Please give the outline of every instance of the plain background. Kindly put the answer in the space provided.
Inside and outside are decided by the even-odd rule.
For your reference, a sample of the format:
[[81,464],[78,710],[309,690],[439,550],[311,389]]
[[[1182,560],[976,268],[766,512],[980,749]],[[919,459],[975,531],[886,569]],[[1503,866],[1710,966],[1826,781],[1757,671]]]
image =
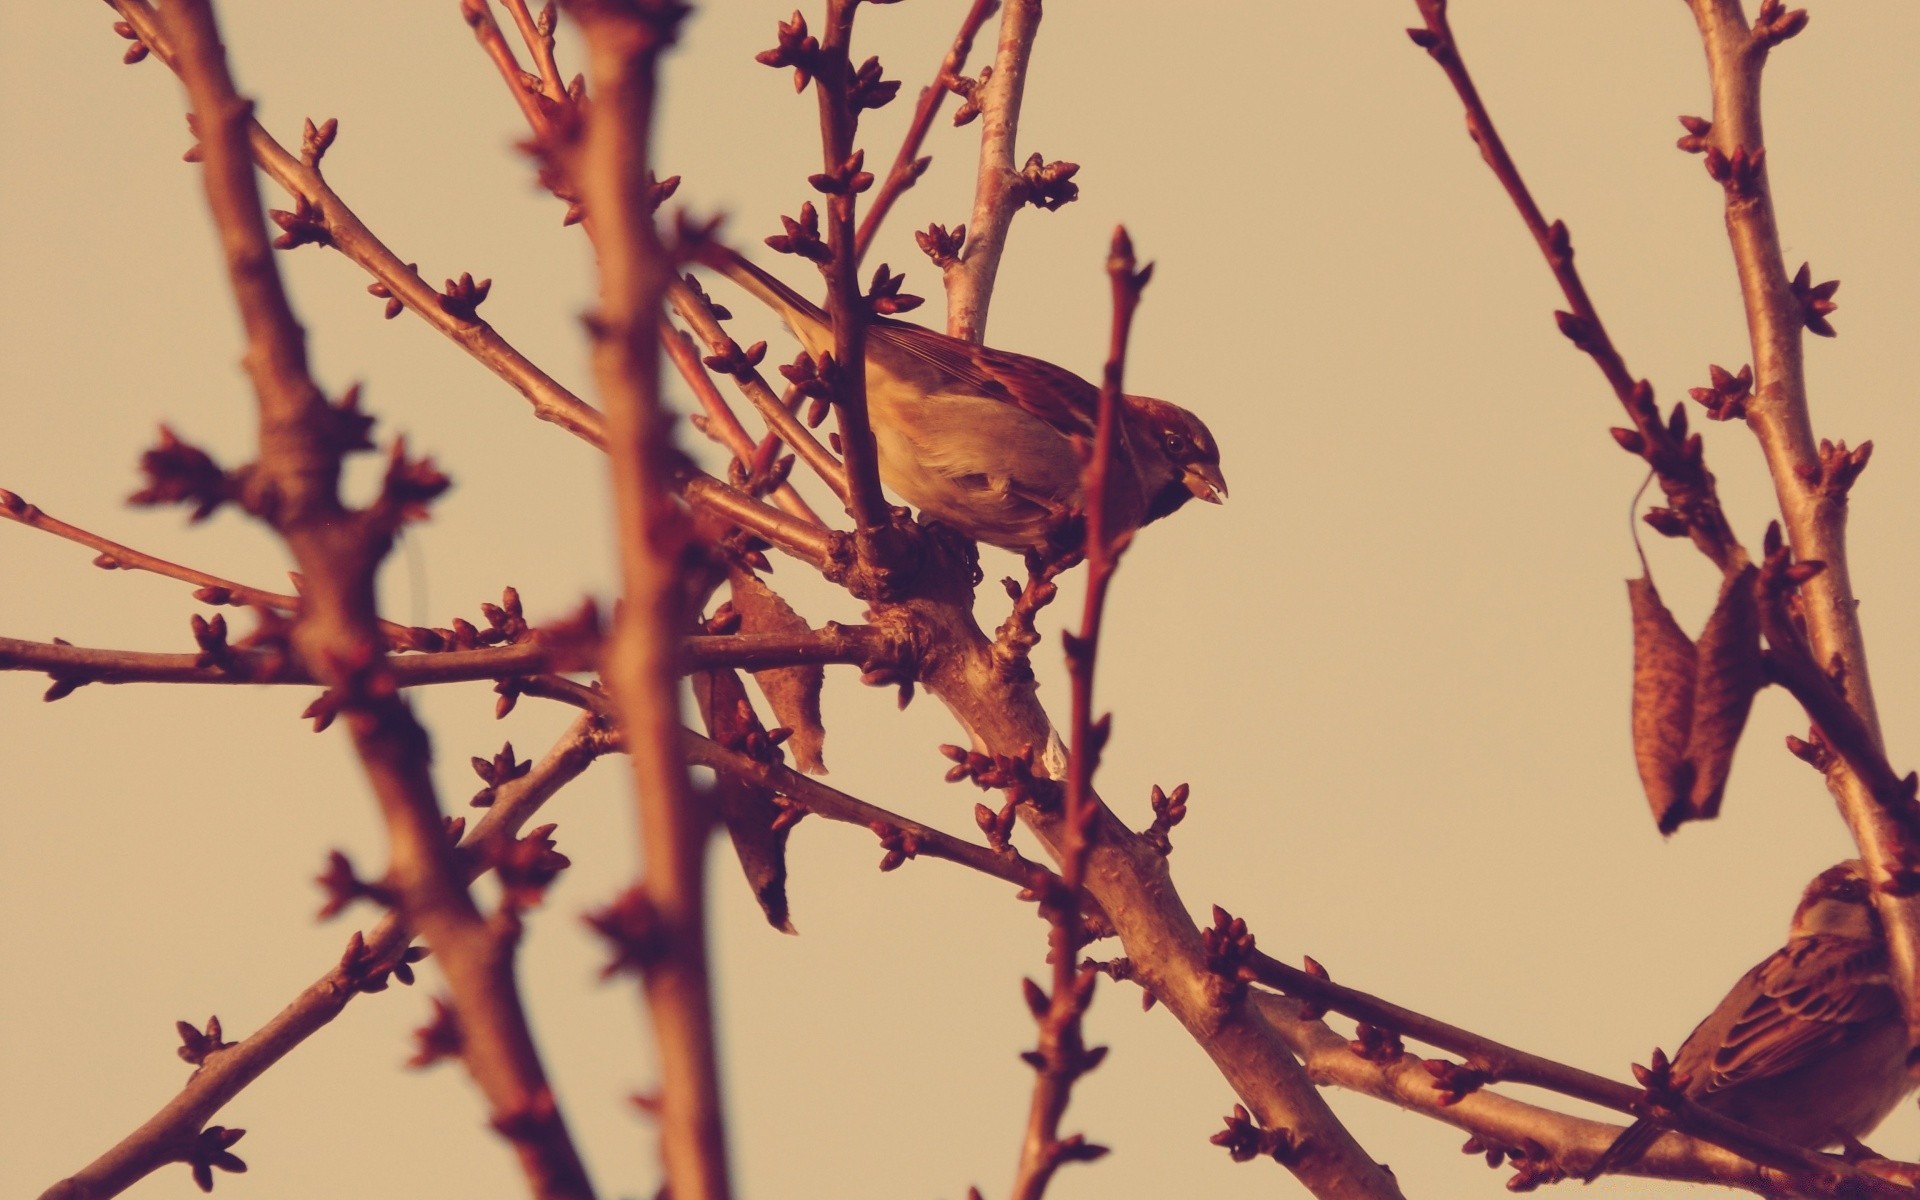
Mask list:
[[[1123,220],[1158,270],[1139,319],[1128,383],[1201,411],[1224,444],[1230,503],[1189,509],[1140,538],[1115,587],[1100,701],[1117,715],[1100,789],[1140,825],[1150,783],[1194,786],[1172,865],[1187,903],[1242,913],[1275,955],[1313,954],[1344,982],[1615,1078],[1658,1043],[1672,1050],[1742,970],[1777,945],[1803,881],[1851,849],[1818,777],[1780,749],[1805,721],[1779,693],[1758,703],[1720,821],[1661,841],[1647,817],[1627,747],[1629,503],[1642,471],[1604,432],[1620,416],[1597,371],[1554,331],[1552,280],[1468,139],[1442,73],[1404,38],[1412,3],[1055,4],[1035,51],[1018,151],[1081,162],[1079,203],[1016,220],[989,340],[1093,373],[1105,349],[1105,238]],[[304,729],[305,689],[90,687],[49,708],[27,675],[0,680],[8,829],[0,844],[0,1193],[31,1196],[144,1121],[183,1079],[171,1023],[218,1013],[231,1037],[251,1031],[329,965],[367,910],[316,926],[314,877],[333,846],[377,871],[383,838],[345,738]],[[105,7],[75,1],[0,8],[0,482],[63,518],[173,559],[272,587],[286,563],[272,537],[246,520],[124,508],[158,421],[240,463],[255,437],[233,320],[171,76],[156,60],[126,69]],[[1006,1194],[1030,1086],[1019,976],[1042,972],[1043,926],[1002,885],[929,860],[881,876],[869,834],[809,820],[792,841],[795,939],[768,930],[717,843],[713,925],[733,1144],[742,1196],[852,1199]],[[1913,401],[1920,11],[1893,0],[1825,4],[1767,72],[1768,157],[1790,262],[1841,280],[1838,341],[1809,340],[1817,432],[1878,447],[1854,498],[1853,562],[1895,769],[1915,766],[1920,419]],[[435,281],[466,270],[495,281],[482,315],[561,380],[590,396],[578,323],[594,288],[587,248],[514,150],[521,120],[453,4],[234,2],[222,6],[237,77],[284,143],[307,117],[341,119],[326,174],[375,231]],[[1454,17],[1469,64],[1548,215],[1568,221],[1589,286],[1628,362],[1667,402],[1749,356],[1714,184],[1673,145],[1676,114],[1708,110],[1700,46],[1680,3],[1460,0]],[[457,480],[383,578],[391,616],[441,624],[516,584],[537,621],[609,592],[611,547],[602,461],[412,317],[386,323],[351,263],[315,247],[280,258],[326,388],[364,380],[366,404]],[[437,979],[362,1000],[222,1112],[253,1172],[217,1181],[229,1197],[516,1197],[524,1188],[460,1069],[401,1070]],[[636,989],[593,982],[601,953],[577,918],[629,880],[637,862],[624,765],[603,762],[547,810],[576,865],[532,919],[521,972],[542,1044],[603,1196],[652,1193],[654,1138],[622,1098],[652,1081]],[[695,212],[727,212],[731,239],[751,249],[803,200],[818,157],[814,100],[755,62],[784,6],[717,2],[694,16],[666,70],[659,159]],[[1066,1123],[1116,1152],[1056,1178],[1054,1196],[1289,1196],[1298,1187],[1272,1164],[1235,1165],[1206,1142],[1234,1098],[1187,1037],[1127,986],[1101,989],[1089,1036],[1115,1050],[1077,1090]],[[120,648],[187,650],[188,588],[149,576],[97,572],[82,549],[10,524],[0,528],[0,632]],[[927,698],[905,712],[837,669],[827,691],[832,783],[967,834],[973,791],[940,783],[952,722]],[[418,692],[450,809],[476,788],[468,756],[541,751],[567,716],[533,700],[497,724],[485,684]],[[1493,1196],[1503,1186],[1446,1126],[1336,1092],[1334,1105],[1414,1196]],[[863,126],[870,162],[885,162],[966,5],[921,0],[862,10],[856,51],[880,54],[902,97]],[[932,172],[898,209],[874,253],[939,302],[911,229],[966,220],[978,131],[939,124]],[[1738,424],[1705,432],[1737,533],[1756,547],[1773,505],[1752,437]],[[1715,579],[1691,547],[1648,538],[1658,582],[1688,629],[1703,621]],[[774,575],[814,621],[858,619],[854,607],[781,564]],[[1070,594],[1047,615],[1042,696],[1065,717],[1056,628],[1077,605]],[[1013,559],[989,550],[981,619],[997,624]],[[1893,1156],[1920,1153],[1911,1105],[1872,1140]],[[197,1194],[176,1165],[133,1190],[147,1200]],[[1592,1197],[1672,1195],[1673,1187],[1606,1180]],[[738,296],[740,341],[777,333]],[[812,272],[758,256],[810,291]]]

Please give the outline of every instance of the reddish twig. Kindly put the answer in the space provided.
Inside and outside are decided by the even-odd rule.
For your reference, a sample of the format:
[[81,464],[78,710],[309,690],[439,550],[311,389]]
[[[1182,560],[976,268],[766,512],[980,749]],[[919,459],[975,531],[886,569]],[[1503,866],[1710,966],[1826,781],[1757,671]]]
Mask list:
[[868,414],[865,348],[869,311],[858,281],[855,211],[858,194],[872,183],[854,146],[858,115],[852,99],[854,69],[849,56],[853,22],[860,0],[827,0],[826,36],[820,42],[815,83],[821,125],[822,171],[812,182],[827,195],[829,260],[822,267],[827,285],[826,305],[834,332],[834,373],[831,381],[847,479],[847,508],[856,525],[856,544],[864,561],[872,556],[873,546],[868,534],[885,523],[890,512],[880,485],[876,445]]
[[556,7],[552,0],[547,0],[537,18],[531,13],[525,0],[502,0],[512,16],[525,44],[537,67],[541,93],[556,103],[565,101],[566,89],[554,56],[556,21]]
[[[325,232],[324,242],[366,270],[376,280],[369,290],[389,301],[389,315],[410,310],[523,395],[540,419],[553,423],[596,446],[603,444],[601,415],[529,360],[469,309],[443,303],[446,298],[381,242],[323,179],[317,167],[288,152],[251,117],[245,125],[249,149],[257,165],[302,204]],[[174,50],[147,0],[111,0],[114,8],[163,62],[178,71]]]
[[704,856],[712,817],[694,801],[680,740],[677,646],[689,619],[678,567],[690,530],[671,494],[676,459],[660,403],[659,324],[674,270],[651,216],[649,171],[657,59],[671,44],[684,9],[672,0],[570,0],[568,7],[584,32],[594,104],[568,171],[594,221],[600,268],[599,305],[592,322],[595,373],[606,410],[623,597],[605,673],[620,710],[637,796],[644,879],[594,921],[617,945],[614,967],[639,969],[655,1037],[661,1081],[659,1123],[666,1187],[681,1200],[725,1200],[730,1191],[705,937]]
[[[713,440],[732,453],[743,477],[752,472],[758,453],[758,446],[715,386],[689,336],[663,322],[660,337],[669,357],[700,403],[705,415],[700,427]],[[777,506],[794,517],[824,527],[824,523],[789,482],[782,481],[771,493]]]
[[[184,1159],[185,1150],[199,1130],[248,1085],[337,1016],[357,995],[385,990],[390,976],[411,983],[409,946],[414,935],[395,913],[388,913],[366,937],[356,933],[343,958],[249,1037],[209,1054],[179,1092],[145,1123],[81,1170],[46,1190],[40,1200],[101,1200],[120,1193],[162,1165]],[[489,848],[508,845],[543,804],[611,747],[598,721],[590,715],[575,721],[544,757],[525,774],[495,789],[493,804],[461,845],[468,880],[481,876],[494,858]]]
[[781,764],[765,762],[722,746],[688,729],[682,734],[690,762],[733,775],[786,797],[804,811],[830,820],[888,832],[911,843],[914,854],[953,862],[1038,894],[1058,880],[1052,871],[1025,858],[1010,846],[1001,851],[965,840],[847,794]]
[[1027,198],[1025,185],[1013,162],[1027,67],[1042,14],[1041,0],[1007,0],[1003,9],[991,77],[975,92],[983,126],[974,202],[961,257],[945,271],[948,294],[948,334],[978,343],[984,339],[989,306],[1012,218]]
[[[847,497],[846,472],[839,460],[801,423],[775,393],[720,324],[710,305],[682,282],[671,287],[668,297],[675,310],[706,346],[708,353],[727,363],[735,383],[766,422],[768,429],[793,449],[844,504]],[[668,337],[670,353],[674,350],[673,334],[663,327],[663,337]],[[691,368],[682,366],[683,376]]]
[[936,71],[932,82],[920,93],[910,125],[890,169],[871,200],[859,226],[854,257],[856,265],[863,260],[881,224],[899,197],[916,183],[931,163],[931,156],[922,157],[918,154],[932,125],[965,64],[980,28],[998,7],[1000,0],[973,0],[953,42]]
[[[1465,1065],[1408,1057],[1409,1065],[1423,1068],[1438,1091],[1451,1093],[1453,1103],[1475,1093],[1482,1085],[1503,1082],[1529,1085],[1631,1115],[1640,1115],[1645,1093],[1640,1088],[1527,1052],[1329,980],[1323,973],[1299,970],[1255,950],[1245,959],[1242,974],[1323,1010],[1335,1011],[1368,1025],[1463,1056]],[[1831,1190],[1849,1178],[1861,1184],[1873,1178],[1848,1166],[1842,1159],[1810,1151],[1689,1103],[1682,1103],[1677,1123],[1687,1134],[1728,1150],[1746,1160],[1782,1170]],[[1594,1148],[1591,1157],[1561,1163],[1562,1169],[1585,1169],[1611,1142],[1611,1137]]]
[[1671,507],[1685,519],[1686,529],[1697,546],[1729,577],[1749,561],[1721,510],[1713,477],[1704,464],[1699,437],[1688,437],[1684,406],[1677,406],[1670,421],[1662,420],[1648,382],[1635,379],[1611,340],[1576,268],[1570,235],[1563,221],[1548,222],[1513,162],[1462,59],[1446,14],[1447,0],[1415,0],[1426,25],[1407,31],[1444,71],[1465,109],[1468,131],[1517,210],[1563,292],[1569,310],[1555,313],[1560,329],[1576,347],[1589,355],[1603,374],[1634,428],[1614,432],[1623,447],[1645,459],[1658,475]]
[[1039,1046],[1029,1058],[1037,1074],[1018,1170],[1010,1195],[1016,1200],[1039,1200],[1060,1164],[1099,1158],[1107,1151],[1077,1135],[1061,1138],[1058,1127],[1078,1077],[1098,1064],[1106,1050],[1084,1046],[1081,1021],[1098,974],[1078,962],[1082,940],[1080,908],[1092,838],[1100,808],[1091,786],[1109,725],[1093,716],[1093,686],[1107,594],[1119,559],[1131,536],[1111,529],[1112,493],[1119,467],[1115,460],[1124,368],[1133,315],[1152,268],[1136,271],[1132,245],[1123,227],[1114,232],[1107,266],[1114,308],[1092,452],[1085,468],[1087,584],[1079,633],[1066,635],[1072,714],[1071,741],[1059,841],[1060,886],[1044,905],[1050,924],[1049,956],[1054,968],[1050,995],[1028,982],[1028,1000],[1040,1029]]

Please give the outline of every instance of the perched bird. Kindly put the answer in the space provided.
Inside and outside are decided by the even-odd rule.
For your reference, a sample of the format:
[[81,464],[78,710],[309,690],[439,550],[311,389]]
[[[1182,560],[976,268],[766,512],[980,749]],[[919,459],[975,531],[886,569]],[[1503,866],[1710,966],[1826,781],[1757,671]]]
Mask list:
[[[1808,1149],[1851,1146],[1877,1126],[1915,1088],[1905,1066],[1907,1039],[1899,1000],[1889,978],[1886,944],[1862,861],[1849,859],[1824,871],[1808,885],[1795,912],[1786,945],[1747,972],[1683,1044],[1672,1062],[1673,1077],[1686,1097],[1708,1109]],[[1642,1118],[1621,1134],[1588,1171],[1588,1180],[1633,1163],[1662,1131],[1659,1125]]]
[[[1016,551],[1043,546],[1062,518],[1083,508],[1082,451],[1096,432],[1099,389],[1076,374],[1037,358],[980,346],[904,321],[876,316],[869,327],[866,349],[866,393],[882,481],[907,502],[976,540]],[[1140,396],[1122,396],[1117,461],[1121,469],[1112,497],[1116,528],[1130,530],[1164,517],[1194,497],[1219,504],[1227,494],[1215,439],[1198,416],[1172,403]],[[828,313],[724,246],[708,245],[700,258],[776,311],[808,353],[816,358],[833,350],[834,337]]]

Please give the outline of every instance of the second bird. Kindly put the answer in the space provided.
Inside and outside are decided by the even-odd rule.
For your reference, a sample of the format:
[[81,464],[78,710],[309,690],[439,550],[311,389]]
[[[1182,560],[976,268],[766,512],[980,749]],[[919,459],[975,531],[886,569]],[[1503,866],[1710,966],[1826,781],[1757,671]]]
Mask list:
[[[977,345],[907,322],[876,316],[869,327],[866,351],[866,392],[882,480],[903,500],[976,540],[1018,552],[1044,546],[1061,519],[1083,509],[1083,448],[1091,443],[1097,422],[1099,389],[1073,372],[1036,358]],[[1149,397],[1123,395],[1113,506],[1118,528],[1131,530],[1171,514],[1193,497],[1219,504],[1227,494],[1215,440],[1201,419],[1182,407]],[[831,321],[822,309],[731,250],[709,245],[700,259],[773,308],[815,360],[834,349]]]

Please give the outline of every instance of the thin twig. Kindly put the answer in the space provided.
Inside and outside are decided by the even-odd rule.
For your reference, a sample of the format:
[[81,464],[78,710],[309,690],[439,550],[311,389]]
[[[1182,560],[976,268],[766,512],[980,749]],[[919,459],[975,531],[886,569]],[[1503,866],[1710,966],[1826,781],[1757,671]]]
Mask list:
[[1635,428],[1615,432],[1624,447],[1645,458],[1658,475],[1671,507],[1685,519],[1687,531],[1697,546],[1730,578],[1749,562],[1721,508],[1713,476],[1704,465],[1698,435],[1688,438],[1684,406],[1677,407],[1670,422],[1662,419],[1647,381],[1635,379],[1609,336],[1576,267],[1570,234],[1562,221],[1547,222],[1505,146],[1464,63],[1447,17],[1447,0],[1416,0],[1425,27],[1407,31],[1444,71],[1464,107],[1468,131],[1533,237],[1567,302],[1569,311],[1555,313],[1561,331],[1596,363]]
[[1042,14],[1042,0],[1007,0],[1002,14],[991,77],[980,90],[981,145],[973,210],[967,226],[967,240],[958,263],[946,272],[949,335],[978,343],[984,339],[989,307],[1011,220],[1026,198],[1025,184],[1015,168],[1015,144],[1028,64]]
[[620,710],[637,796],[644,879],[613,908],[631,921],[632,941],[620,947],[621,958],[639,968],[658,1055],[661,1085],[659,1128],[666,1188],[680,1200],[727,1200],[730,1188],[707,959],[704,902],[704,859],[712,815],[695,803],[680,740],[677,651],[681,632],[690,622],[677,566],[690,529],[672,497],[674,452],[660,402],[659,322],[674,270],[649,212],[649,165],[658,56],[670,46],[683,9],[670,0],[570,0],[568,7],[584,32],[593,102],[570,174],[594,220],[600,267],[599,305],[592,321],[594,368],[606,414],[623,598],[604,673]]
[[819,69],[814,82],[820,115],[823,167],[820,179],[833,181],[827,199],[829,261],[823,266],[827,287],[826,305],[833,330],[835,370],[831,381],[847,478],[847,511],[854,521],[863,559],[869,555],[869,541],[862,535],[881,526],[889,511],[880,483],[876,445],[868,414],[865,348],[869,311],[859,284],[854,220],[860,172],[854,144],[857,118],[850,96],[854,68],[849,57],[853,23],[860,0],[828,0],[825,36],[820,43]]
[[899,197],[916,183],[931,163],[931,157],[920,157],[919,151],[951,88],[963,69],[979,30],[1001,0],[973,0],[953,42],[936,71],[932,82],[921,90],[910,125],[888,173],[873,196],[858,228],[855,255],[856,265],[863,260],[882,223]]
[[[1464,1095],[1444,1087],[1426,1062],[1409,1053],[1363,1056],[1353,1041],[1333,1031],[1314,1014],[1321,1005],[1255,991],[1256,1006],[1318,1081],[1381,1100],[1464,1130],[1473,1136],[1462,1151],[1486,1155],[1491,1167],[1509,1159],[1517,1173],[1511,1187],[1521,1191],[1583,1172],[1621,1134],[1620,1126],[1573,1116],[1482,1089]],[[1836,1179],[1845,1179],[1864,1196],[1905,1196],[1911,1193],[1866,1170],[1821,1156],[1822,1171],[1814,1175],[1763,1165],[1709,1142],[1670,1132],[1658,1138],[1636,1162],[1622,1167],[1622,1174],[1742,1188],[1772,1200],[1834,1197]],[[1875,1165],[1895,1180],[1914,1168],[1891,1163]]]
[[[246,132],[250,153],[263,171],[288,192],[312,208],[314,218],[325,226],[327,243],[371,274],[382,294],[403,305],[528,399],[537,417],[560,426],[596,447],[604,443],[601,415],[533,363],[478,317],[442,304],[443,296],[420,277],[418,270],[385,247],[323,179],[320,172],[286,150],[254,120],[248,118]],[[178,71],[174,51],[147,0],[110,0],[114,8],[163,62]]]
[[[722,396],[704,366],[690,336],[662,322],[660,337],[669,357],[700,403],[706,417],[702,431],[732,454],[743,476],[752,473],[759,447]],[[824,527],[824,523],[788,481],[784,481],[771,491],[775,505],[794,517]]]
[[689,729],[683,736],[690,762],[732,775],[785,796],[808,812],[829,820],[896,832],[912,845],[915,855],[946,860],[1036,892],[1056,877],[1052,871],[1023,857],[1013,847],[1001,852],[966,840],[846,794],[781,764],[764,762],[727,748]]
[[1124,227],[1114,232],[1107,266],[1112,298],[1111,331],[1091,455],[1084,469],[1086,590],[1079,633],[1065,638],[1071,691],[1071,740],[1059,844],[1060,888],[1046,899],[1053,987],[1042,1005],[1029,993],[1039,1030],[1035,1084],[1016,1177],[1010,1193],[1014,1200],[1039,1200],[1060,1164],[1102,1156],[1106,1148],[1089,1144],[1079,1135],[1061,1139],[1058,1127],[1078,1077],[1097,1064],[1104,1051],[1085,1047],[1081,1020],[1098,976],[1078,962],[1082,942],[1080,906],[1099,803],[1093,792],[1093,778],[1107,732],[1107,721],[1094,718],[1093,692],[1106,600],[1113,575],[1131,535],[1111,529],[1112,493],[1118,479],[1118,417],[1132,319],[1151,269],[1136,272],[1134,253]]

